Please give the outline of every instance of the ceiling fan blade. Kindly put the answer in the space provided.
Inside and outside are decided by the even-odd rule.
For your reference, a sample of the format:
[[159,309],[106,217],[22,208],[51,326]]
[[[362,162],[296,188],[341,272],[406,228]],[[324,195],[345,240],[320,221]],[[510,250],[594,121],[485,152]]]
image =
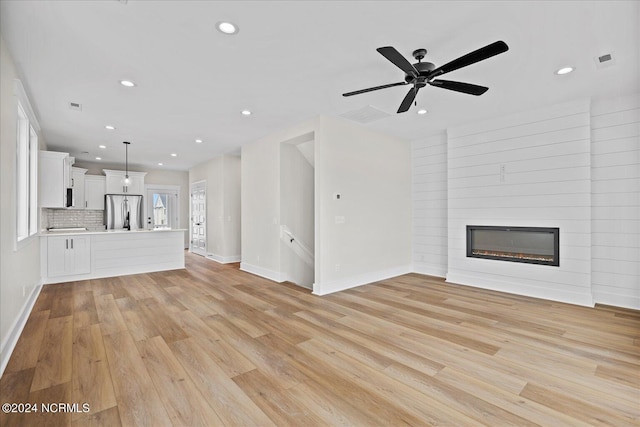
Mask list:
[[368,92],[382,89],[396,86],[405,85],[409,83],[403,82],[397,82],[399,83],[395,83],[384,85],[378,86],[360,90],[355,91],[342,94],[345,97],[351,96],[355,95]]
[[415,99],[416,96],[419,89],[414,86],[415,87],[411,88],[403,100],[397,112],[398,113],[402,113],[408,111],[408,110]]
[[486,87],[472,84],[454,81],[442,80],[435,80],[428,82],[430,85],[450,90],[464,93],[479,96],[486,92],[490,88]]
[[417,77],[419,73],[411,63],[401,54],[393,47],[389,46],[385,47],[381,47],[376,50],[391,62],[406,73]]
[[428,78],[432,78],[470,65],[507,51],[509,49],[506,43],[502,41],[497,41],[495,42],[456,59],[442,66],[435,69],[429,73]]

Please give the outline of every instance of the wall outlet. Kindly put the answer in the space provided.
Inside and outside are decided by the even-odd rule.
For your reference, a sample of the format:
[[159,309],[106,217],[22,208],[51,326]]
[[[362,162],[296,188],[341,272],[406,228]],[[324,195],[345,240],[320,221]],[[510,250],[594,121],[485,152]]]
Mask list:
[[335,224],[342,224],[346,222],[346,218],[343,216],[335,216],[334,218]]
[[25,297],[26,295],[26,287],[24,284],[22,287],[22,296]]
[[260,260],[260,255],[257,255],[257,261],[259,264]]
[[335,264],[335,272],[339,272],[340,270],[340,264]]

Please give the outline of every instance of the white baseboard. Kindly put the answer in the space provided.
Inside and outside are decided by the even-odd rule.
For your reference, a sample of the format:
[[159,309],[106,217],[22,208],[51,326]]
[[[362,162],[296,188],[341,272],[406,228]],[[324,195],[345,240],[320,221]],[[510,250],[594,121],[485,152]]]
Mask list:
[[0,377],[2,376],[6,368],[12,353],[23,330],[42,288],[42,282],[40,281],[33,287],[29,296],[26,300],[21,309],[17,318],[16,318],[7,335],[0,346]]
[[241,262],[240,266],[240,270],[253,274],[257,275],[264,278],[280,283],[284,282],[286,278],[284,277],[282,273],[262,267],[250,264],[245,262]]
[[219,263],[224,264],[232,263],[236,263],[241,261],[241,255],[227,256],[223,256],[209,253],[206,256],[207,259],[210,259]]
[[593,307],[594,303],[590,290],[585,289],[585,293],[572,292],[563,290],[537,287],[530,285],[516,283],[515,281],[502,281],[490,278],[470,276],[456,273],[447,273],[446,278],[446,283],[458,284],[519,295],[555,301],[584,306]]
[[321,283],[314,283],[313,288],[313,294],[321,296],[367,284],[413,272],[412,265],[407,265],[405,266],[395,267],[383,270],[375,271]]
[[413,267],[412,272],[420,274],[438,277],[445,278],[447,272],[446,267],[442,267],[421,263],[414,263]]
[[635,296],[619,295],[610,293],[602,292],[594,292],[594,300],[596,304],[601,304],[631,309],[640,310],[640,296]]

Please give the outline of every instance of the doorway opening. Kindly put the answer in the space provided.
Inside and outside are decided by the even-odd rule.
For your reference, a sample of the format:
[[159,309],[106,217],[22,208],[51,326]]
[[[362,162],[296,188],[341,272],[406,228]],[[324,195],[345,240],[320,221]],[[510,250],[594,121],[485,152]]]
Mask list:
[[312,289],[315,275],[315,258],[314,254],[315,240],[315,162],[314,158],[315,144],[315,134],[311,132],[281,143],[280,158],[281,230],[281,268],[286,280],[306,288]]

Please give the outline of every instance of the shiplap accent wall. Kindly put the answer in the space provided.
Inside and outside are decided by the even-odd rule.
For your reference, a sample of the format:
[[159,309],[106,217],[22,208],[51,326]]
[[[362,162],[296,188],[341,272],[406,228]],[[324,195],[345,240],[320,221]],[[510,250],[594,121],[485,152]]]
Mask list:
[[442,277],[447,274],[447,137],[445,132],[412,143],[412,196],[413,202],[412,257],[415,272]]
[[[520,113],[449,129],[447,153],[448,165],[448,264],[447,281],[490,289],[584,305],[592,305],[591,282],[591,207],[590,102],[586,99]],[[533,226],[560,228],[560,266],[556,267],[471,258],[466,258],[466,225]]]
[[594,101],[591,107],[592,205],[592,287],[595,302],[638,309],[640,309],[640,95],[636,94],[630,96]]

